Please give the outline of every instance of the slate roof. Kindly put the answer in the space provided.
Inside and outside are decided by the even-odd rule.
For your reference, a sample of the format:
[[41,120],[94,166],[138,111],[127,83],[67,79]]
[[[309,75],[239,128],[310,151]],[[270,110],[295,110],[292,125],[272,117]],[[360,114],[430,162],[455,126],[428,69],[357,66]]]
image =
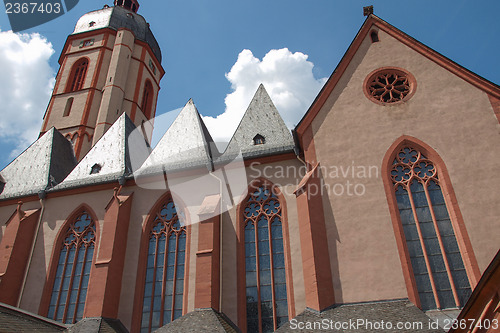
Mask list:
[[36,194],[40,191],[49,189],[62,181],[76,165],[76,161],[71,144],[58,130],[52,128],[36,141],[0,172],[1,182],[4,184],[0,194],[0,200]]
[[100,317],[96,317],[94,318],[85,318],[81,320],[66,330],[67,333],[127,333],[129,332],[120,320]]
[[117,120],[90,150],[69,175],[65,178],[63,182],[53,189],[58,190],[75,187],[117,181],[122,177],[127,177],[131,175],[134,169],[138,169],[142,164],[150,152],[150,148],[143,135],[141,130],[137,129],[126,113],[123,113]]
[[211,170],[212,160],[212,156],[217,156],[218,152],[212,138],[195,106],[194,102],[190,99],[186,104],[172,124],[165,133],[143,165],[135,174],[140,175],[147,173],[155,173],[163,171],[170,171],[197,167],[204,166]]
[[[429,328],[429,318],[419,309],[414,304],[407,300],[397,300],[395,301],[386,301],[339,305],[323,311],[319,313],[309,309],[306,310],[294,318],[293,322],[291,321],[278,329],[276,332],[282,333],[287,332],[312,332],[312,330],[303,329],[299,329],[294,326],[297,323],[321,323],[323,319],[328,323],[332,322],[334,326],[329,332],[354,332],[358,333],[367,332],[382,332],[386,333],[395,332],[407,332],[430,333],[445,332],[440,329]],[[397,323],[410,323],[414,328],[402,329],[396,328]],[[335,323],[349,323],[350,326],[346,326],[342,329],[335,329]],[[376,327],[374,323],[382,324],[382,320],[385,324],[384,328]],[[364,325],[361,322],[359,326],[352,326],[359,320],[364,320]],[[392,328],[387,325],[390,321]],[[370,327],[368,322],[372,323]],[[421,327],[415,326],[420,324]]]
[[212,309],[197,309],[154,331],[155,333],[178,332],[188,332],[192,333],[203,332],[218,332],[222,333],[227,332],[240,332],[238,328],[224,315]]
[[34,332],[47,333],[60,332],[65,330],[67,326],[58,322],[39,316],[34,314],[8,305],[0,302],[0,332],[10,333],[14,332],[21,333],[30,333]]
[[[222,162],[226,160],[231,159],[241,151],[244,159],[259,157],[288,152],[292,152],[295,146],[291,133],[285,124],[263,85],[260,84],[241,121],[222,156],[216,162]],[[253,141],[257,134],[264,138],[265,143],[256,145]]]
[[[225,152],[221,155],[193,101],[189,100],[152,152],[141,130],[137,128],[127,114],[123,113],[77,165],[70,142],[54,128],[48,131],[0,173],[0,194],[0,200],[20,197],[35,194],[42,190],[49,192],[86,186],[120,181],[145,175],[199,168],[214,169],[214,164],[220,165],[233,160],[241,151],[244,159],[290,152],[294,150],[294,142],[290,133],[271,100],[264,87],[260,85],[230,142]],[[253,138],[258,134],[265,138],[265,144],[254,145]]]
[[[117,6],[115,7],[106,7],[100,10],[92,11],[82,16],[78,21],[72,34],[74,35],[80,33],[105,28],[109,28],[116,30],[123,28],[131,30],[136,38],[147,43],[151,48],[157,59],[161,64],[162,57],[160,48],[149,26],[144,17],[136,13],[134,13],[122,7]],[[90,26],[90,22],[95,22],[94,26]]]

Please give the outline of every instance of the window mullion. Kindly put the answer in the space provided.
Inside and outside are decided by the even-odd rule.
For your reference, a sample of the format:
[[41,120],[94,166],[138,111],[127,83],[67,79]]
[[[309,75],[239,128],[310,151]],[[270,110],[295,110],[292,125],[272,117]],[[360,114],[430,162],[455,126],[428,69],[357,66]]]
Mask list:
[[[410,185],[412,181],[411,178],[407,184],[407,190],[410,203],[417,230],[419,236],[419,240],[421,244],[423,254],[431,285],[432,290],[435,300],[437,308],[441,308],[434,279],[431,268],[427,252],[425,245],[421,228],[420,223],[417,216],[416,209],[411,190]],[[416,178],[414,181],[418,181]]]
[[427,181],[423,185],[423,186],[429,209],[433,222],[433,223],[440,248],[444,263],[447,273],[454,299],[457,306],[460,306],[460,302],[454,281],[451,272],[450,266],[446,254],[443,241],[440,233],[439,229],[430,197],[427,187]]
[[164,254],[163,271],[162,290],[160,312],[161,310],[160,317],[160,327],[164,325],[164,310],[165,306],[164,305],[166,290],[166,281],[167,267],[168,251],[169,237],[167,236],[168,230],[167,228],[167,232],[165,234],[165,241]]
[[89,247],[85,246],[85,250],[83,259],[82,263],[81,274],[78,283],[77,296],[75,302],[75,307],[73,317],[74,318],[73,320],[75,321],[78,308],[79,301],[80,297],[81,289],[81,285],[83,277],[84,270],[85,268],[85,264],[87,256],[88,248]]
[[[58,295],[55,307],[54,316],[53,320],[54,319],[56,319],[58,313],[61,295],[64,283],[64,280],[67,267],[68,259],[71,247],[67,247],[66,256],[65,255],[64,266],[61,275],[61,281],[60,283]],[[65,247],[66,247],[66,245],[62,245]]]
[[272,219],[268,217],[268,232],[269,238],[268,236],[269,248],[270,263],[271,277],[271,285],[272,299],[273,321],[273,327],[275,331],[278,328],[277,325],[277,313],[276,309],[275,290],[274,268],[274,263],[272,241]]
[[[78,240],[76,245],[75,246],[75,253],[73,261],[72,269],[69,281],[68,290],[68,292],[66,296],[66,300],[64,312],[63,317],[63,322],[66,322],[67,314],[71,292],[72,287],[74,281],[73,281],[76,268],[76,263],[79,251],[79,247],[81,240]],[[74,322],[74,317],[73,320]]]
[[177,282],[177,260],[179,241],[179,234],[175,232],[176,243],[174,261],[174,271],[173,280],[172,299],[171,322],[172,321],[174,320],[175,305],[175,301]]
[[258,216],[254,223],[255,237],[255,241],[256,263],[256,273],[257,295],[257,307],[259,327],[259,333],[262,333],[262,320],[261,301],[260,280],[259,250],[258,247]]
[[152,286],[151,296],[151,300],[149,317],[149,331],[151,331],[152,327],[152,321],[154,310],[154,300],[155,296],[154,295],[155,291],[156,279],[157,264],[158,254],[158,248],[159,240],[158,235],[154,234],[153,233],[153,237],[155,237],[155,254],[154,258]]

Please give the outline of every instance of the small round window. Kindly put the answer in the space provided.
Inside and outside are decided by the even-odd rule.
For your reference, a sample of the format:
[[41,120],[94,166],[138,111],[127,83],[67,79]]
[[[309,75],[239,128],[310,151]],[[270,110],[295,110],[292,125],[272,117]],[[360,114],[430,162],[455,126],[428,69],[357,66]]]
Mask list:
[[365,80],[364,85],[364,92],[367,97],[374,102],[382,105],[399,103],[408,100],[414,93],[416,89],[416,82],[414,76],[410,73],[400,68],[392,67],[384,67],[376,70],[369,74]]

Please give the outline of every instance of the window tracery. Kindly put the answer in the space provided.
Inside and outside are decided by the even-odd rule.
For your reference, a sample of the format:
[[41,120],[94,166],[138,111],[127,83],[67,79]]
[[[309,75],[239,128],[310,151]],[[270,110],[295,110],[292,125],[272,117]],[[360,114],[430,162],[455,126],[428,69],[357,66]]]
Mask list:
[[471,293],[470,284],[443,194],[436,165],[419,150],[407,145],[400,149],[392,163],[391,176],[392,181],[407,248],[422,310],[462,307]]
[[65,237],[60,251],[55,278],[52,291],[48,313],[49,318],[66,323],[74,323],[82,319],[84,310],[89,279],[95,246],[95,223],[91,216],[84,210],[70,225]]
[[272,332],[288,321],[288,307],[285,262],[282,225],[282,208],[278,197],[268,188],[261,186],[251,191],[246,201],[243,212],[244,218],[245,275],[246,307],[247,332]]
[[371,100],[379,104],[391,104],[408,100],[413,94],[416,86],[416,82],[413,76],[408,72],[402,69],[396,68],[382,68],[371,73],[365,81],[364,87],[366,96]]
[[141,332],[150,332],[182,316],[183,303],[185,258],[186,246],[186,227],[181,221],[173,200],[170,194],[155,214],[155,218],[150,228],[146,268],[146,274],[142,309]]

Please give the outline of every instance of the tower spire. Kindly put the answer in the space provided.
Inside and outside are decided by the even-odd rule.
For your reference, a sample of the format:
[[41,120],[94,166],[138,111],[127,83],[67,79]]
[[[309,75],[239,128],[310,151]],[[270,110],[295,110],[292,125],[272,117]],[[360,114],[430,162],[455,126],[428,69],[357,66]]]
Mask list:
[[135,13],[137,13],[137,12],[139,8],[139,4],[137,0],[114,0],[114,6],[121,7],[131,11]]

